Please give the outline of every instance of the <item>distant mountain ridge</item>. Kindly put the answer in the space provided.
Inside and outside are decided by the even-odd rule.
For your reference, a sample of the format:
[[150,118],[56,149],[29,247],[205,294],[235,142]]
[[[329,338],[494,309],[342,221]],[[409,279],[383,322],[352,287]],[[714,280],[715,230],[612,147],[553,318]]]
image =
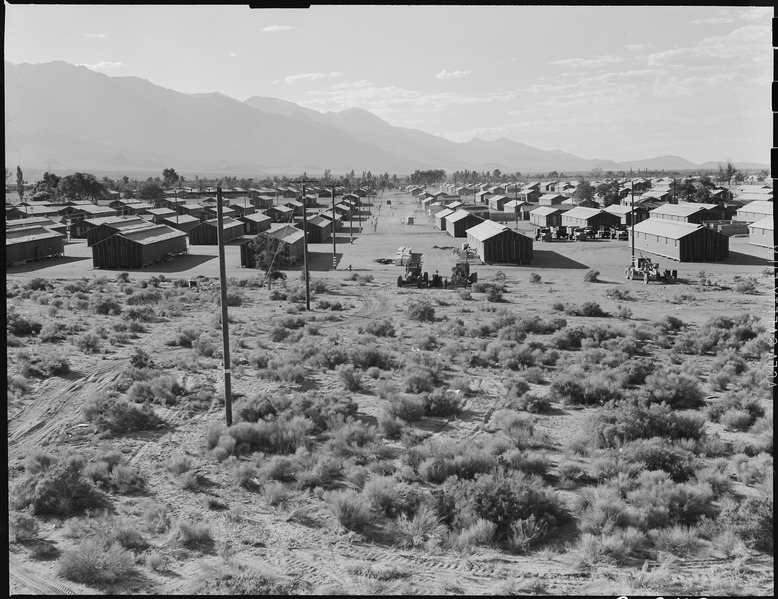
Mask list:
[[[652,169],[680,170],[700,168],[679,156],[666,156],[630,162],[583,158],[558,150],[546,151],[504,138],[492,141],[475,139],[460,144],[414,129],[392,126],[370,112],[357,108],[322,113],[279,99],[256,96],[242,102],[219,93],[186,94],[158,86],[138,77],[112,77],[63,62],[15,65],[5,61],[5,91],[6,163],[38,168],[93,170],[161,170],[172,166],[180,172],[214,172],[252,176],[331,172],[367,171],[404,175],[419,170],[501,170],[506,173],[585,172],[598,168],[605,170]],[[703,168],[718,169],[718,163],[710,162]],[[766,165],[751,165],[746,168],[770,168]]]

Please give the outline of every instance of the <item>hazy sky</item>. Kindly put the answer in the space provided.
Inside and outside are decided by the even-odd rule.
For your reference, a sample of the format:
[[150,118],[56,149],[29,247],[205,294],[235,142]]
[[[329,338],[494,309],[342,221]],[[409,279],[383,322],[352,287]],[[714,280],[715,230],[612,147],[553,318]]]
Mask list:
[[320,111],[362,107],[395,126],[415,128],[455,141],[507,138],[547,150],[559,149],[587,158],[631,160],[675,153],[693,162],[733,160],[769,163],[772,144],[771,84],[772,80],[771,7],[459,6],[314,6],[309,9],[251,9],[246,6],[5,5],[5,59],[15,64],[60,60],[85,66],[111,76],[137,76],[164,87],[185,93],[217,91],[241,101],[255,95],[278,98]]

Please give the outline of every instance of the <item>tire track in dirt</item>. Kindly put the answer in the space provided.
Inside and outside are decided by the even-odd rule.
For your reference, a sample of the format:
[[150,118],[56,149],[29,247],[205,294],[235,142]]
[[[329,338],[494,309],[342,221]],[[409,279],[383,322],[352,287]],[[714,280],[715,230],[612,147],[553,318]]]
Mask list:
[[355,289],[355,294],[362,299],[362,306],[350,316],[368,319],[374,319],[387,316],[390,309],[390,304],[384,293],[376,289]]
[[84,594],[80,591],[75,591],[65,585],[55,582],[45,580],[23,565],[21,561],[13,555],[9,553],[9,594],[64,595],[75,595]]

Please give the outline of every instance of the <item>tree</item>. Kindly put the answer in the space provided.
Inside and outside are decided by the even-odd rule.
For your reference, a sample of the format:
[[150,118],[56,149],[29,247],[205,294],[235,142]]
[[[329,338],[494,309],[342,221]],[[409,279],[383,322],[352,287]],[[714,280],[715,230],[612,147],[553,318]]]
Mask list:
[[596,192],[602,199],[603,208],[620,202],[620,191],[621,187],[618,181],[614,180],[599,184],[596,188]]
[[78,172],[68,176],[62,177],[59,183],[58,188],[63,197],[79,201],[86,199],[95,202],[97,197],[101,196],[104,190],[104,185],[91,174]]
[[588,181],[583,180],[579,183],[575,190],[573,194],[573,198],[579,203],[590,202],[593,200],[595,190]]
[[19,196],[20,203],[23,202],[24,194],[24,181],[23,174],[21,168],[17,165],[17,192]]
[[734,166],[731,161],[727,161],[726,169],[719,164],[719,181],[727,181],[728,187],[731,186],[732,179],[735,178],[738,171]]
[[281,270],[287,269],[291,263],[289,252],[289,246],[281,240],[264,234],[259,234],[252,240],[251,245],[254,254],[255,266],[258,270],[264,270],[268,278],[273,279],[273,274]]
[[164,191],[159,183],[152,180],[148,180],[140,184],[137,195],[139,199],[150,200],[158,199],[164,197]]

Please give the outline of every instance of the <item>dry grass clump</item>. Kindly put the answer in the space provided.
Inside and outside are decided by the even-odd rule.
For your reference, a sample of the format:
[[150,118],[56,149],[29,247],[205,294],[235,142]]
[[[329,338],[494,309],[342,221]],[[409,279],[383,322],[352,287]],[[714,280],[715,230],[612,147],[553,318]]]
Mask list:
[[117,542],[107,543],[104,539],[96,538],[84,539],[74,548],[63,553],[58,566],[58,572],[60,576],[72,581],[89,585],[112,585],[129,576],[135,569],[133,556],[130,552],[120,546]]
[[17,510],[31,509],[35,515],[47,515],[66,516],[86,510],[102,507],[105,503],[104,497],[83,473],[85,464],[84,459],[78,455],[70,455],[60,460],[46,454],[36,454],[33,460],[28,462],[25,475],[12,486],[9,499],[10,507]]
[[94,424],[99,430],[114,434],[119,434],[142,430],[156,429],[164,424],[164,420],[158,416],[148,404],[138,406],[113,394],[101,393],[91,398],[87,399],[82,407],[82,413],[85,420]]

